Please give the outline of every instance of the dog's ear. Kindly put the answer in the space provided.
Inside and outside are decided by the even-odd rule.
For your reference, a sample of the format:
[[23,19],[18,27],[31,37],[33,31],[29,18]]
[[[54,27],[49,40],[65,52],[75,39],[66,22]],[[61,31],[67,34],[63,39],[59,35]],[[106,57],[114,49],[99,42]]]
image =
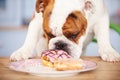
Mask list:
[[42,12],[44,12],[45,7],[48,5],[49,0],[36,0],[36,4],[35,8],[36,6],[36,11],[37,13]]
[[84,5],[84,9],[83,10],[85,15],[90,14],[94,14],[95,12],[95,6],[94,1],[90,0],[85,0]]

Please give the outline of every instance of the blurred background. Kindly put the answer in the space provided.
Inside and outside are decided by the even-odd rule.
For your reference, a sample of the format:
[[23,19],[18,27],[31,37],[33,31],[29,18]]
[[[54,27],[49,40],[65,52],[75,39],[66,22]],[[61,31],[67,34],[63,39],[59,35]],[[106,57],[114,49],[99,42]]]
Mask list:
[[[10,57],[8,56],[10,56],[12,52],[21,47],[24,42],[27,32],[28,25],[32,17],[34,10],[35,0],[0,0],[0,56]],[[110,17],[110,21],[116,25],[118,25],[119,28],[116,29],[119,29],[120,27],[120,0],[105,0],[105,4],[106,4],[109,11]],[[120,53],[120,36],[115,30],[111,29],[110,30],[110,40],[113,47],[114,48]],[[91,42],[87,48],[86,55],[90,56],[94,56],[98,55],[97,53],[98,49],[98,45],[96,43],[92,42]]]

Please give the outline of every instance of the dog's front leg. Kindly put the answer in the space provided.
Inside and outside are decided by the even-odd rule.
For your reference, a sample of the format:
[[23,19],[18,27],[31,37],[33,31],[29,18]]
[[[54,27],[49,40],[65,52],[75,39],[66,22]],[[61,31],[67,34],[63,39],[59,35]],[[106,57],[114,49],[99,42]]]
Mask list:
[[110,43],[109,36],[109,20],[107,15],[104,15],[102,18],[97,24],[94,29],[95,33],[95,34],[97,38],[98,43],[99,51],[98,51],[101,57],[104,61],[120,61],[120,57],[119,53],[116,52],[112,47]]
[[43,36],[42,34],[36,46],[36,52],[38,57],[40,57],[42,52],[45,50],[47,50],[47,47],[46,40]]
[[35,15],[35,16],[31,22],[30,22],[27,35],[26,39],[22,47],[14,52],[13,53],[10,58],[12,60],[18,60],[27,59],[31,57],[33,57],[33,52],[37,42],[40,31],[41,29],[42,31],[42,21],[43,23],[42,17],[42,13],[38,13],[36,14]]

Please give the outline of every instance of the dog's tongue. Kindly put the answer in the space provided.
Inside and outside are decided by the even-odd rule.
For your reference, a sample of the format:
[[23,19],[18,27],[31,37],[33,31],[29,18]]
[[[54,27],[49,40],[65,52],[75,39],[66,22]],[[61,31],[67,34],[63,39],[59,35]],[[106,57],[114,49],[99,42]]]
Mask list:
[[46,56],[51,60],[49,61],[53,62],[58,59],[65,59],[72,58],[68,53],[62,50],[47,50],[43,52],[42,51],[42,56]]

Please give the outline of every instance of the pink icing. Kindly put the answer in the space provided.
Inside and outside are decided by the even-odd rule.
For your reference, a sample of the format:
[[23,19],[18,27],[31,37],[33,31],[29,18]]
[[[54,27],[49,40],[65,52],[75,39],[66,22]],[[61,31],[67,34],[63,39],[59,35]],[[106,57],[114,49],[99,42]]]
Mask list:
[[57,59],[63,59],[72,58],[68,53],[62,50],[47,50],[41,53],[43,54],[40,56],[46,56],[51,60],[49,61],[53,62]]

